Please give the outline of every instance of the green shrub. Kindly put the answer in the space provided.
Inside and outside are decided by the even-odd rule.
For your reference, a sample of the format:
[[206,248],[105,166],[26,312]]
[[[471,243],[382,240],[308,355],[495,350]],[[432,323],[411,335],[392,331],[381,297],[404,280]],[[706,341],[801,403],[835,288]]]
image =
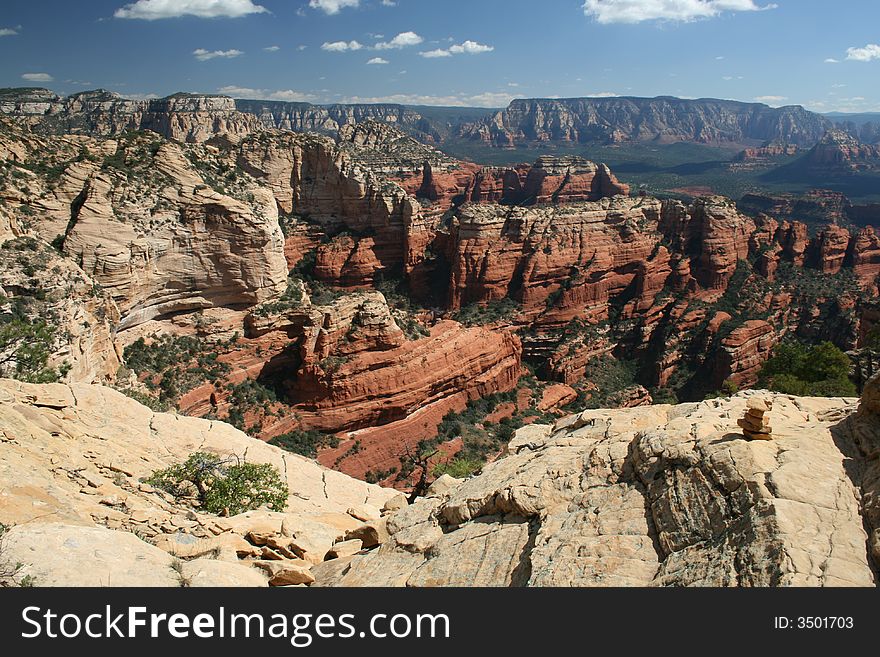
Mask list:
[[856,386],[849,378],[851,364],[849,357],[832,343],[826,342],[812,346],[792,341],[786,341],[779,344],[774,350],[773,355],[764,365],[759,376],[759,385],[778,392],[800,396],[857,396]]
[[435,477],[439,477],[445,474],[455,478],[466,478],[478,472],[483,467],[483,461],[476,458],[465,456],[459,456],[447,462],[439,464],[434,468],[433,473]]
[[56,382],[67,373],[46,366],[52,350],[56,330],[42,320],[31,320],[5,315],[0,320],[0,365],[8,367],[15,363],[8,374],[16,379],[30,383],[49,383]]
[[340,441],[335,435],[327,434],[314,430],[305,431],[298,430],[277,436],[269,441],[269,444],[279,447],[285,450],[311,458],[316,458],[319,449],[326,447],[334,448],[338,446]]
[[510,318],[520,310],[520,306],[513,300],[508,297],[505,297],[499,300],[494,300],[485,304],[475,303],[464,306],[454,317],[455,320],[467,326],[476,326],[490,324]]
[[275,511],[283,511],[287,505],[288,488],[277,469],[270,464],[257,464],[238,461],[237,457],[223,457],[205,452],[195,452],[188,457],[186,461],[155,472],[144,481],[177,497],[195,497],[206,511],[217,514],[234,515],[266,506]]

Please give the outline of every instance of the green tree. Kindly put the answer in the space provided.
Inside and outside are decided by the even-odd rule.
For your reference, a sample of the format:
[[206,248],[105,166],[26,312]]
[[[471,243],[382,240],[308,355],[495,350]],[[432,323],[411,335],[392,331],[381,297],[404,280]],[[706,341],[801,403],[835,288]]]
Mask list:
[[55,333],[55,328],[48,326],[44,320],[32,321],[7,317],[0,325],[0,368],[7,370],[11,369],[10,375],[19,380],[31,383],[48,383],[57,381],[64,373],[46,366],[51,351]]
[[184,462],[154,472],[145,482],[178,497],[195,497],[206,511],[211,513],[234,515],[266,505],[274,511],[283,511],[287,504],[288,488],[277,469],[273,465],[242,462],[236,457],[224,457],[204,452],[194,452]]
[[800,396],[857,396],[856,385],[849,379],[850,363],[849,357],[832,343],[826,342],[811,346],[792,341],[787,341],[778,345],[774,350],[773,355],[765,364],[759,376],[759,385],[778,392]]

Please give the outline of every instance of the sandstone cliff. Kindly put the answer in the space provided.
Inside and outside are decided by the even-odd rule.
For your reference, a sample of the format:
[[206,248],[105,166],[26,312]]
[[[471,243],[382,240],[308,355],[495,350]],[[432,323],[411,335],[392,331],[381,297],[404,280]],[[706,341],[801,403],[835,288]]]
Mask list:
[[830,120],[795,106],[774,109],[764,105],[710,99],[686,100],[671,97],[643,98],[614,97],[610,98],[539,99],[514,100],[506,109],[479,122],[462,126],[459,133],[462,138],[481,141],[493,146],[510,147],[531,142],[572,142],[576,143],[642,141],[716,143],[724,142],[745,143],[750,140],[777,141],[800,146],[814,146],[831,125]]
[[518,430],[506,457],[485,467],[482,474],[437,491],[387,518],[388,540],[376,551],[324,564],[315,569],[318,586],[875,586],[878,553],[876,451],[880,438],[875,381],[855,414],[855,400],[799,398],[759,393],[772,401],[773,441],[746,441],[736,423],[752,393],[694,404],[585,412],[558,421],[554,426],[536,425]]
[[62,98],[44,89],[12,90],[0,95],[0,112],[13,116],[29,118],[39,131],[57,134],[80,134],[94,136],[117,136],[131,130],[150,130],[169,139],[191,143],[203,142],[218,134],[235,139],[258,130],[262,126],[257,117],[237,111],[233,100],[227,97],[179,93],[165,98],[150,100],[130,100],[105,90],[88,91]]
[[[155,413],[111,390],[97,386],[30,385],[0,380],[0,522],[14,527],[3,537],[1,559],[22,563],[16,577],[33,577],[37,586],[262,586],[269,585],[381,586],[875,586],[880,553],[877,448],[880,437],[880,380],[868,384],[860,404],[854,399],[800,398],[757,391],[693,404],[588,411],[519,430],[500,459],[465,481],[444,477],[410,507],[399,494],[323,469],[313,462],[260,443],[221,423]],[[224,519],[189,508],[140,481],[149,472],[180,460],[196,449],[275,464],[290,482],[289,508],[283,514],[259,510]],[[771,400],[772,440],[748,441],[736,424],[750,399]]]
[[[19,575],[34,577],[37,586],[261,586],[312,582],[309,572],[345,533],[364,525],[364,519],[378,518],[383,505],[398,494],[320,467],[312,461],[261,443],[222,423],[154,412],[113,390],[98,386],[57,384],[37,386],[0,379],[0,522],[14,528],[4,537],[2,559],[25,564]],[[154,471],[182,461],[197,450],[276,465],[291,490],[285,514],[260,511],[224,518],[191,509],[141,481]]]

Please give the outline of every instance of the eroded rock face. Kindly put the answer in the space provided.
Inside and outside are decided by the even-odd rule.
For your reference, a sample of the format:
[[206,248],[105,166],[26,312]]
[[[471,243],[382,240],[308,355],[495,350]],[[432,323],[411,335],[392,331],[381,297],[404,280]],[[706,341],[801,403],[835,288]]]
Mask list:
[[735,422],[745,411],[749,392],[729,399],[674,406],[589,411],[558,421],[556,426],[530,426],[519,431],[508,456],[487,466],[481,474],[440,495],[429,497],[388,517],[390,540],[376,551],[315,569],[317,585],[638,586],[875,586],[863,520],[869,506],[857,502],[864,490],[876,490],[876,481],[852,481],[840,435],[848,424],[875,448],[880,437],[870,401],[863,402],[863,414],[853,415],[856,400],[803,399],[761,393],[772,400],[773,441],[746,441]]
[[[134,207],[115,206],[114,199],[127,191],[117,189],[111,176],[99,173],[88,182],[83,201],[64,240],[64,252],[112,294],[124,316],[119,327],[125,328],[172,313],[216,306],[252,306],[280,293],[286,280],[286,263],[283,252],[284,239],[277,222],[277,214],[272,198],[261,189],[254,189],[255,207],[209,188],[175,145],[165,144],[156,154],[157,168],[168,177],[168,184],[158,191],[158,196],[169,202],[173,211],[150,213],[142,206],[151,200],[140,195]],[[116,222],[113,233],[107,230]]]
[[463,125],[459,130],[459,136],[506,148],[533,142],[560,142],[691,141],[701,143],[729,142],[742,143],[747,140],[778,141],[789,144],[811,146],[817,143],[831,124],[830,120],[797,107],[771,108],[765,105],[716,100],[687,100],[660,97],[648,98],[520,99],[512,101],[506,109],[478,122]]
[[189,143],[201,143],[221,133],[231,139],[238,139],[261,128],[258,117],[236,111],[234,100],[228,97],[179,93],[162,99],[146,100],[130,100],[105,90],[88,91],[62,98],[44,90],[36,90],[27,96],[0,104],[0,111],[13,116],[30,118],[40,131],[61,134],[80,134],[113,137],[134,130],[150,130],[166,138]]
[[5,175],[5,193],[23,208],[10,219],[11,234],[32,234],[47,242],[60,243],[64,254],[112,297],[121,315],[117,328],[121,330],[177,313],[220,306],[249,307],[278,295],[284,290],[287,274],[283,235],[278,224],[277,206],[271,192],[246,176],[238,174],[220,151],[210,146],[180,146],[143,132],[119,141],[79,137],[39,137],[18,124],[5,124],[26,158],[56,172],[40,176]]
[[[116,305],[108,294],[71,261],[47,245],[33,238],[22,237],[5,241],[0,248],[0,289],[5,313],[19,313],[30,323],[44,322],[53,333],[46,366],[62,373],[65,380],[88,383],[113,381],[121,363],[115,345],[116,328],[120,316]],[[6,376],[14,375],[17,363],[7,359],[1,373]]]
[[[385,503],[397,496],[397,492],[380,488],[325,469],[313,461],[262,443],[223,423],[154,412],[110,388],[86,385],[32,385],[1,379],[0,392],[0,522],[15,526],[5,539],[3,559],[10,555],[25,566],[18,575],[35,577],[38,586],[266,586],[311,582],[309,571],[345,533],[365,524],[348,512],[356,507],[358,516],[378,518]],[[289,485],[290,494],[285,514],[260,510],[222,519],[180,502],[140,481],[154,471],[183,461],[195,450],[275,465]],[[173,554],[187,561],[176,571],[172,566]],[[267,560],[276,564],[270,578],[263,574]]]

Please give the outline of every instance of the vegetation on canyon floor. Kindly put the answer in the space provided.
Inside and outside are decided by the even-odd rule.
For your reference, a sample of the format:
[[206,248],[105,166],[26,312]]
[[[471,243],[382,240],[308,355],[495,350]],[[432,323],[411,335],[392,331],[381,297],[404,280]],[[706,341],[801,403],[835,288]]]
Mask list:
[[767,388],[774,391],[800,396],[843,397],[857,397],[856,385],[849,378],[851,362],[848,356],[830,342],[824,342],[817,345],[811,345],[789,340],[781,343],[773,350],[773,355],[764,365],[761,371],[758,386]]

